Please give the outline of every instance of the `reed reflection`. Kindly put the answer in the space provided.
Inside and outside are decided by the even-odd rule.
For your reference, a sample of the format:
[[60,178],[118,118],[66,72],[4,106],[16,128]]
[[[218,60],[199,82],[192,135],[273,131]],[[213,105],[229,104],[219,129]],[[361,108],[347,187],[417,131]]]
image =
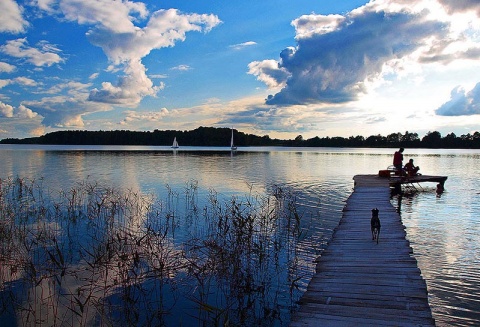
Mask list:
[[[200,210],[197,201],[197,183],[191,182],[182,194],[170,189],[166,199],[161,200],[130,190],[120,190],[89,182],[79,183],[53,196],[46,194],[38,182],[17,178],[0,180],[0,213],[3,218],[0,222],[0,260],[2,264],[0,275],[0,322],[16,321],[20,325],[102,326],[107,325],[175,325],[188,319],[201,324],[224,324],[228,322],[243,325],[255,325],[261,321],[279,325],[288,320],[289,309],[300,295],[296,290],[297,276],[296,245],[300,234],[299,220],[294,197],[287,191],[277,187],[269,196],[250,195],[247,199],[232,198],[224,202],[214,191],[210,192],[208,203]],[[193,305],[198,309],[193,312],[189,309]],[[290,281],[286,286],[279,280]],[[183,318],[176,316],[181,311]]]

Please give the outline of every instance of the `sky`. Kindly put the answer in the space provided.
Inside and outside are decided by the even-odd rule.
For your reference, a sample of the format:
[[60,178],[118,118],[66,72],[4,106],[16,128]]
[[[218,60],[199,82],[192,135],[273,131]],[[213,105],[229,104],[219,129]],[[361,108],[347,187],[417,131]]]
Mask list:
[[59,130],[192,130],[201,126],[234,128],[242,132],[282,139],[318,137],[387,135],[399,132],[419,133],[420,138],[432,131],[460,136],[480,130],[480,2],[476,0],[404,0],[352,1],[324,0],[263,0],[227,1],[215,0],[177,1],[75,0],[0,0],[0,139],[32,137]]

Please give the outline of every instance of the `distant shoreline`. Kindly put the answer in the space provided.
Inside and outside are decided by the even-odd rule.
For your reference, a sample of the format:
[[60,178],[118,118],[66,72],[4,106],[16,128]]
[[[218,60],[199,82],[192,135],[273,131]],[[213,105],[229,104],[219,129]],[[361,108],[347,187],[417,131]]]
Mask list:
[[[229,146],[232,130],[227,128],[200,127],[190,131],[161,130],[147,131],[132,131],[126,130],[104,131],[56,131],[37,137],[20,139],[16,138],[8,138],[1,140],[0,144],[32,144],[55,145],[89,145],[160,146],[171,146],[175,137],[180,146],[197,146],[216,147]],[[457,149],[480,149],[480,132],[458,136],[453,133],[443,136],[437,131],[427,133],[424,137],[420,138],[417,133],[393,133],[386,136],[373,135],[366,138],[362,136],[338,137],[316,137],[305,140],[300,134],[294,139],[287,140],[271,139],[268,135],[260,136],[244,133],[237,130],[233,130],[235,145],[240,147],[255,146],[313,147],[389,148],[403,147],[408,148],[434,148]]]

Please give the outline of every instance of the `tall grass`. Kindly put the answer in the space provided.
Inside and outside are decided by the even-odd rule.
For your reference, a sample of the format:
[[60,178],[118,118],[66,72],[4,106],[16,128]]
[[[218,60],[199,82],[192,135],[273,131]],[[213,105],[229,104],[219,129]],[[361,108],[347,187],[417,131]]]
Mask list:
[[274,325],[279,326],[288,324],[289,310],[299,296],[295,291],[295,284],[299,277],[296,264],[296,243],[301,236],[299,226],[301,218],[296,209],[295,196],[275,185],[267,195],[251,193],[238,197],[224,198],[211,189],[207,199],[198,200],[198,184],[194,181],[188,182],[183,190],[178,191],[166,186],[166,199],[161,199],[132,190],[121,190],[88,181],[76,184],[69,189],[53,192],[44,187],[44,181],[19,178],[0,179],[0,324],[12,322],[25,326],[41,325],[50,326],[137,326],[182,325],[217,326]]

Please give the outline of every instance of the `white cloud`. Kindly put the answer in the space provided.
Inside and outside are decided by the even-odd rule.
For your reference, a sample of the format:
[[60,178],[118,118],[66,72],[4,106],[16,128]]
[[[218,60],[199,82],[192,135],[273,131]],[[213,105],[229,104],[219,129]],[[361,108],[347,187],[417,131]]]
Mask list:
[[[379,0],[371,2],[344,15],[303,15],[291,23],[296,29],[296,48],[290,47],[282,51],[276,65],[271,60],[251,63],[248,71],[270,87],[285,83],[283,89],[274,95],[268,97],[267,104],[283,105],[317,103],[343,103],[356,100],[363,94],[368,93],[371,87],[379,85],[378,81],[388,72],[391,76],[401,72],[406,73],[405,67],[431,63],[447,64],[458,59],[477,59],[480,46],[467,38],[465,34],[453,33],[445,12],[441,15],[436,15],[441,6],[431,7],[426,6],[433,1],[418,1],[413,4],[408,1]],[[283,76],[278,73],[283,70]]]
[[145,27],[141,29],[137,27],[130,31],[121,33],[114,30],[95,28],[88,32],[87,36],[91,43],[102,48],[105,53],[114,64],[119,64],[125,61],[139,59],[144,57],[150,53],[153,49],[158,49],[166,47],[174,46],[177,41],[184,41],[186,37],[186,33],[190,31],[203,31],[207,32],[220,23],[218,17],[214,15],[184,14],[175,9],[160,10],[153,13]]
[[39,127],[32,128],[29,132],[30,135],[35,136],[41,136],[45,134],[46,132],[46,130],[44,126],[37,126]]
[[235,50],[240,50],[245,48],[248,47],[256,45],[257,43],[253,41],[248,41],[246,42],[240,43],[238,44],[230,45],[230,48],[233,48]]
[[0,73],[10,73],[14,71],[15,71],[16,67],[15,66],[4,62],[0,62]]
[[170,68],[172,70],[187,71],[193,69],[188,65],[183,64]]
[[11,84],[12,80],[8,79],[3,79],[1,80],[0,81],[0,89],[10,84]]
[[27,38],[19,38],[21,39],[11,40],[6,42],[6,44],[0,47],[0,51],[4,53],[13,57],[25,59],[28,62],[38,67],[46,66],[50,66],[54,64],[64,62],[64,60],[55,52],[60,52],[57,48],[51,45],[47,42],[43,41],[38,44],[39,48],[35,48],[28,46]]
[[11,105],[6,104],[2,102],[0,102],[0,115],[3,117],[9,118],[13,117],[13,113],[14,109]]
[[[89,100],[133,107],[139,104],[144,96],[155,96],[158,91],[164,88],[163,82],[155,87],[146,73],[146,69],[141,62],[142,58],[149,54],[152,50],[175,45],[175,42],[185,40],[186,32],[193,31],[202,31],[207,32],[220,23],[218,17],[214,15],[184,14],[175,9],[157,11],[152,14],[144,28],[135,28],[127,32],[120,33],[114,30],[95,28],[89,31],[87,36],[91,43],[101,47],[112,63],[109,70],[113,72],[116,68],[123,67],[124,76],[120,77],[116,85],[109,82],[104,82],[101,89],[94,89],[90,94]],[[188,66],[178,66],[178,69],[185,70],[189,68]]]
[[299,18],[294,20],[291,24],[295,27],[296,33],[296,38],[307,38],[311,37],[315,35],[327,34],[334,31],[338,29],[343,22],[345,21],[346,17],[339,15],[318,15],[312,14],[310,15],[304,15]]
[[32,79],[25,77],[17,77],[13,79],[14,82],[21,85],[28,86],[32,86],[30,87],[36,86],[38,85],[36,81]]
[[43,93],[52,94],[58,94],[64,90],[66,90],[68,94],[72,95],[73,96],[79,95],[81,97],[85,95],[85,93],[89,90],[87,89],[93,85],[89,83],[83,83],[75,81],[70,81],[63,83],[59,83],[55,85]]
[[22,17],[22,13],[23,9],[15,1],[11,0],[0,0],[0,32],[20,33],[24,32],[29,25],[27,21]]
[[248,73],[253,75],[257,77],[257,80],[264,82],[269,88],[274,88],[281,87],[285,86],[286,81],[290,74],[285,68],[280,68],[278,62],[274,60],[266,60],[262,61],[257,61],[251,62],[248,66],[249,70]]
[[16,116],[20,118],[24,118],[31,119],[37,116],[38,114],[34,112],[30,109],[24,106],[25,105],[20,105],[18,108]]
[[11,105],[0,102],[0,117],[11,118],[15,118],[13,117],[20,118],[31,119],[37,116],[37,113],[35,113],[29,109],[22,105],[20,105],[17,110],[12,106]]
[[473,89],[468,92],[465,92],[465,89],[459,86],[453,89],[451,93],[451,97],[449,101],[445,103],[441,106],[435,111],[436,114],[442,116],[455,116],[476,115],[480,115],[480,83],[478,83]]
[[123,33],[134,33],[137,29],[132,21],[137,18],[145,18],[148,13],[144,3],[127,1],[103,0],[62,0],[60,3],[60,8],[67,20],[76,21],[80,24],[87,24],[97,26],[112,32],[120,34]]
[[151,79],[152,78],[160,79],[164,79],[168,78],[168,75],[164,74],[151,74],[153,75],[149,75]]
[[52,13],[54,12],[54,8],[53,7],[57,2],[57,0],[33,0],[33,2],[39,9]]
[[33,87],[38,85],[38,84],[35,80],[25,77],[17,77],[13,79],[8,79],[0,80],[0,89],[8,85],[15,84],[16,84]]
[[112,110],[111,106],[92,102],[86,99],[87,95],[82,96],[78,95],[76,97],[66,96],[61,96],[49,97],[34,101],[25,101],[21,104],[26,108],[30,109],[32,112],[37,113],[43,117],[42,123],[44,126],[57,127],[83,127],[84,123],[82,117],[86,114],[96,112]]
[[125,70],[126,75],[120,78],[116,86],[109,82],[102,83],[102,90],[94,89],[91,91],[88,99],[91,101],[122,105],[126,106],[133,107],[139,104],[143,97],[148,96],[155,96],[158,91],[164,88],[163,82],[159,86],[154,86],[152,81],[147,76],[145,72],[146,70],[142,63],[138,60],[127,63]]
[[[215,15],[189,14],[182,13],[176,9],[160,10],[150,14],[144,3],[125,0],[34,0],[30,2],[45,12],[79,24],[91,25],[85,36],[92,44],[101,48],[109,59],[108,73],[123,71],[123,76],[119,77],[116,83],[104,82],[98,87],[88,92],[91,85],[77,82],[60,83],[43,92],[58,95],[37,100],[24,101],[16,111],[19,116],[25,118],[38,116],[43,119],[42,124],[51,127],[84,127],[83,118],[85,114],[113,109],[112,104],[135,108],[145,96],[154,96],[166,86],[161,82],[155,85],[146,74],[147,70],[141,60],[153,50],[173,46],[178,42],[184,41],[188,32],[193,31],[206,33],[222,22]],[[54,45],[42,40],[33,47],[28,44],[27,37],[9,41],[0,47],[0,51],[12,57],[19,58],[38,67],[51,66],[65,61],[60,56],[61,51]],[[14,83],[33,86],[36,81],[23,77],[13,79],[0,80],[0,87]],[[135,117],[139,119],[150,119],[169,112],[165,109],[155,115]],[[13,71],[14,67],[3,62],[0,69],[6,72]],[[3,105],[4,115],[10,115],[10,107]],[[92,81],[100,75],[96,73],[89,76]],[[128,119],[135,119],[131,113]],[[187,69],[188,65],[178,68]]]
[[161,121],[164,117],[169,115],[169,112],[167,108],[162,108],[158,110],[160,111],[145,112],[127,111],[125,112],[126,116],[125,119],[120,122],[121,125],[126,125],[133,122],[157,122]]

